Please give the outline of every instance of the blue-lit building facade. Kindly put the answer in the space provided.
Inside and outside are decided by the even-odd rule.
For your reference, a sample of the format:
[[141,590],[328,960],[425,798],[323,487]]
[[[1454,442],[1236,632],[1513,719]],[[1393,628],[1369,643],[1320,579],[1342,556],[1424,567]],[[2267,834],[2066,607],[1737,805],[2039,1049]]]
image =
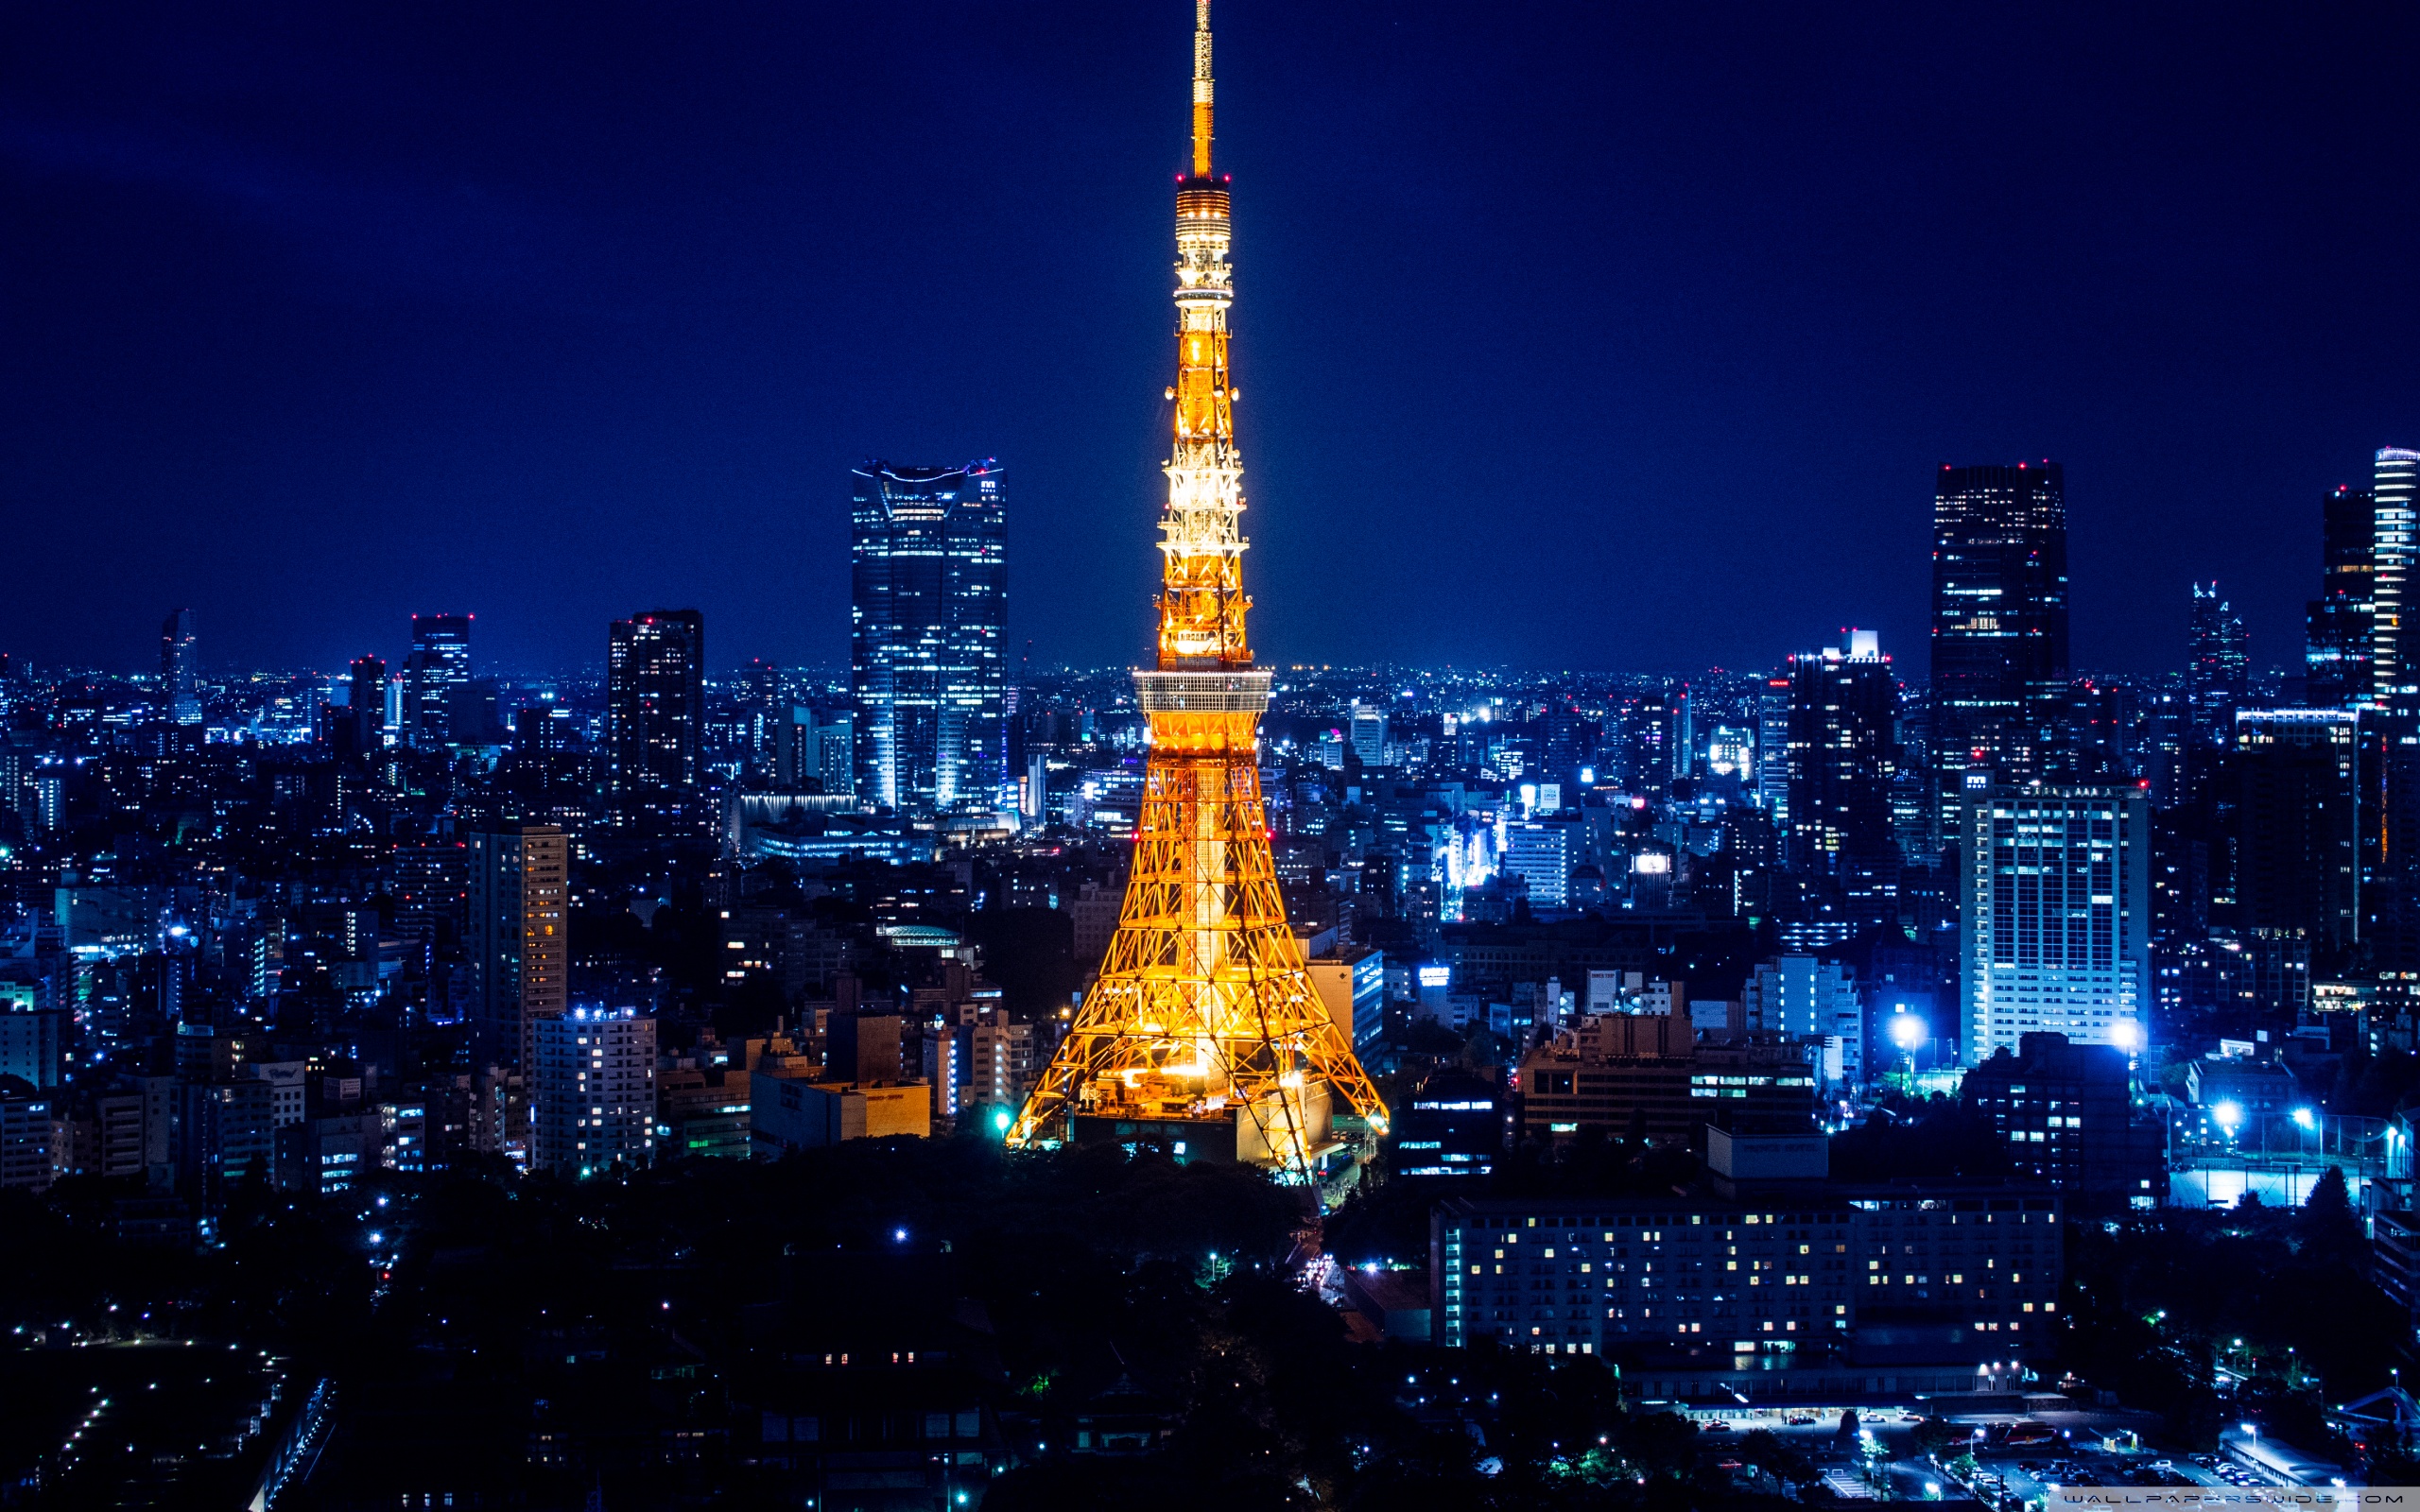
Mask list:
[[853,472],[851,690],[860,716],[856,737],[856,793],[866,801],[913,815],[997,808],[1009,784],[1005,675],[1005,482],[998,463],[987,459],[956,467],[910,467],[872,460]]
[[412,615],[412,643],[406,668],[404,738],[413,747],[429,751],[442,747],[453,738],[453,707],[457,690],[466,687],[471,679],[472,615],[442,613]]
[[2151,992],[2150,825],[2147,798],[2139,786],[2057,786],[1999,782],[1979,766],[1964,774],[1961,829],[1961,948],[1964,994],[1962,1036],[1968,1064],[1978,1064],[2003,1047],[2015,1054],[2027,1033],[2057,1032],[2075,1044],[2138,1050],[2146,1043]]

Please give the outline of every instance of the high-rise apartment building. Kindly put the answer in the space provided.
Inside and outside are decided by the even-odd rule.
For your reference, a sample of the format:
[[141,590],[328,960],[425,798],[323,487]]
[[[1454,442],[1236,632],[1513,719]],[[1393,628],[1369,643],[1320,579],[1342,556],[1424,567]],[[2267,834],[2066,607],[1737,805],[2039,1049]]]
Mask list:
[[616,823],[651,829],[679,821],[697,805],[703,774],[703,628],[701,613],[693,610],[653,610],[612,623],[609,632],[607,737],[611,799]]
[[2140,1048],[2150,1006],[2150,833],[2148,801],[2140,786],[2063,786],[1996,782],[1991,771],[1978,766],[1963,773],[1960,855],[1961,887],[1962,1036],[1968,1064],[1977,1064],[2003,1046],[2014,1052],[2025,1033],[2062,1032],[2074,1043]]
[[1963,771],[1979,761],[2015,779],[2046,774],[2060,737],[2069,670],[2067,546],[2063,467],[2044,462],[1940,468],[1936,486],[1930,673],[1930,745],[1943,835],[1955,835]]
[[1885,885],[1896,875],[1899,851],[1893,826],[1891,789],[1897,766],[1895,723],[1897,690],[1892,661],[1880,653],[1875,632],[1852,631],[1849,649],[1833,648],[1791,658],[1787,742],[1790,861],[1797,869],[1841,878],[1855,891]]
[[567,1005],[567,842],[563,830],[554,825],[522,825],[493,833],[473,833],[469,842],[467,903],[473,1016],[484,1053],[528,1066],[534,1023],[562,1016]]
[[471,679],[471,638],[474,617],[467,614],[415,614],[412,618],[412,643],[406,668],[405,743],[423,750],[441,749],[453,737],[453,710],[458,690],[466,687]]
[[2247,632],[2243,622],[2219,595],[2217,583],[2192,585],[2187,631],[2187,690],[2195,746],[2199,750],[2223,747],[2229,737],[2234,711],[2245,700],[2249,690],[2250,662]]
[[2420,672],[2412,664],[2420,659],[2406,648],[2405,623],[2414,607],[2411,602],[2415,551],[2415,505],[2420,497],[2420,451],[2388,447],[2377,449],[2375,457],[2372,559],[2372,667],[2374,697],[2383,705],[2404,688],[2420,686]]
[[2320,595],[2307,606],[2306,702],[2314,708],[2339,708],[2367,698],[2374,687],[2372,662],[2375,505],[2374,495],[2340,487],[2323,499],[2323,572]]
[[178,609],[168,613],[162,626],[161,673],[162,696],[168,718],[180,725],[199,724],[203,717],[197,681],[197,638],[196,616],[191,609]]
[[575,1179],[618,1169],[641,1169],[653,1162],[656,1115],[656,1022],[631,1008],[580,1008],[535,1022],[532,1031],[534,1068],[529,1077],[530,1169]]
[[854,471],[852,564],[852,689],[862,721],[856,731],[856,791],[866,801],[914,814],[999,805],[1007,780],[1004,664],[1006,490],[1000,465],[985,459],[956,468],[898,466],[874,460]]

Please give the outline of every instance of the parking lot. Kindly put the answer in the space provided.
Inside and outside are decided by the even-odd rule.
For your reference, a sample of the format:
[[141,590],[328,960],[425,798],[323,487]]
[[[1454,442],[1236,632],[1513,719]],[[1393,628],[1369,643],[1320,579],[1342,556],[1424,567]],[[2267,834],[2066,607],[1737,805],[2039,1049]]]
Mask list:
[[[1947,1413],[1944,1419],[1974,1433],[1977,1469],[1970,1482],[1962,1482],[1945,1467],[1956,1457],[1945,1450],[1940,1465],[1915,1449],[1913,1431],[1925,1418],[1922,1402],[1856,1404],[1859,1440],[1880,1446],[1878,1458],[1893,1499],[1917,1501],[1969,1496],[2006,1512],[2038,1501],[2053,1486],[2222,1486],[2256,1484],[2252,1476],[2214,1455],[2192,1456],[2140,1446],[2131,1431],[2147,1420],[2135,1415],[2112,1411],[2048,1412],[2028,1418],[2012,1413]],[[1719,1464],[1739,1460],[1724,1444],[1760,1430],[1773,1433],[1840,1482],[1863,1485],[1867,1455],[1839,1437],[1841,1405],[1695,1409],[1685,1412],[1701,1425],[1702,1440]]]

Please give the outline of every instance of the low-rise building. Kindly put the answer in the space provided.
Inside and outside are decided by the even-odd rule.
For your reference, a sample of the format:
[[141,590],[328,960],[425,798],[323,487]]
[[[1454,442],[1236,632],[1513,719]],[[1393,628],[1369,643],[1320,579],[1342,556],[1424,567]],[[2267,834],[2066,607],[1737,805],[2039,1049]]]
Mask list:
[[2064,1033],[2038,1032],[2022,1035],[2015,1055],[2004,1047],[1965,1074],[1962,1088],[1962,1099],[2005,1140],[2012,1166],[2022,1177],[2042,1180],[2097,1205],[2156,1207],[2167,1197],[2165,1131],[2159,1119],[2135,1103],[2127,1053],[2113,1046],[2072,1043]]
[[[1602,1355],[1640,1345],[1684,1386],[1711,1383],[1668,1356],[1672,1346],[1704,1347],[1731,1357],[1703,1364],[1749,1384],[1739,1389],[1776,1394],[1893,1388],[1823,1385],[1825,1374],[1945,1372],[1932,1389],[1973,1389],[1998,1364],[2048,1359],[2054,1346],[2061,1269],[2059,1194],[2043,1188],[1957,1188],[1925,1194],[1802,1180],[1726,1199],[1710,1191],[1685,1196],[1589,1199],[1448,1199],[1432,1210],[1430,1267],[1436,1343],[1455,1347],[1491,1336],[1501,1346],[1552,1353]],[[1773,1379],[1803,1363],[1808,1373]]]
[[0,1187],[42,1192],[50,1186],[54,1173],[55,1098],[18,1076],[0,1076]]
[[928,1138],[931,1131],[931,1089],[921,1079],[885,1084],[817,1081],[759,1071],[751,1074],[750,1129],[752,1153],[758,1160],[774,1160],[796,1150],[823,1147],[856,1139],[901,1137]]
[[751,1148],[749,1083],[744,1074],[725,1067],[703,1068],[688,1065],[658,1071],[659,1158],[673,1160],[690,1157],[748,1158]]
[[1564,1143],[1592,1131],[1610,1137],[1671,1142],[1690,1141],[1707,1124],[1743,1131],[1787,1133],[1811,1127],[1818,1085],[1803,1046],[1774,1034],[1751,1033],[1721,1040],[1698,1040],[1688,1021],[1675,1015],[1591,1015],[1524,1057],[1518,1073],[1520,1139]]
[[2405,1209],[2377,1212],[2372,1223],[2373,1263],[2371,1272],[2374,1282],[2403,1314],[2408,1336],[2420,1327],[2420,1214]]
[[1507,1098],[1497,1083],[1462,1072],[1447,1070],[1430,1074],[1405,1106],[1396,1109],[1393,1126],[1393,1174],[1399,1177],[1487,1177],[1500,1158],[1509,1134]]

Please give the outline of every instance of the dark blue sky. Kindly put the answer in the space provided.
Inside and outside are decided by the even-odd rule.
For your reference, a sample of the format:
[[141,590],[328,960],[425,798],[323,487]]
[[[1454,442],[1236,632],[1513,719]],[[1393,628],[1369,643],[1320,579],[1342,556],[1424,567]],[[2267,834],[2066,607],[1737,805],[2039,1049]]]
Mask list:
[[[1011,471],[1013,630],[1042,662],[1130,661],[1145,647],[1171,343],[1169,180],[1184,159],[1188,3],[630,6],[16,6],[0,16],[0,511],[10,548],[0,646],[35,658],[147,665],[168,606],[199,610],[208,661],[330,665],[365,648],[396,654],[412,610],[475,610],[483,662],[526,668],[601,663],[607,618],[656,604],[701,607],[715,661],[844,659],[846,471],[855,460],[1001,457]],[[2363,477],[2371,447],[2420,442],[2412,313],[2420,268],[2409,8],[1489,5],[1219,0],[1219,158],[1237,193],[1237,365],[1257,644],[1270,661],[1413,660],[1650,669],[1761,665],[1860,623],[1921,672],[1931,477],[1937,462],[2060,458],[2069,478],[2078,662],[2146,671],[2179,662],[2187,580],[2214,576],[2248,615],[2261,663],[2296,657],[2324,488]]]

